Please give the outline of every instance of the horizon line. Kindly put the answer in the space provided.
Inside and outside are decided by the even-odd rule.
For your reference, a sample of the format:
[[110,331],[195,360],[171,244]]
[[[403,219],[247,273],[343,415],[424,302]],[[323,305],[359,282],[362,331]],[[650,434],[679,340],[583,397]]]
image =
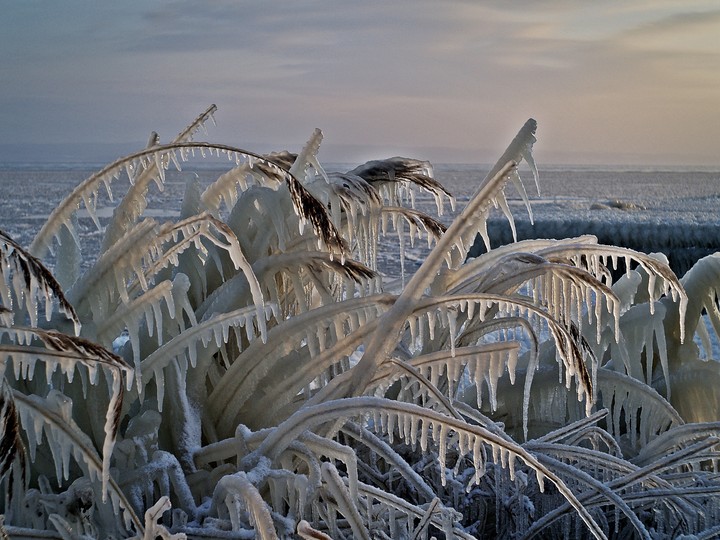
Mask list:
[[[319,154],[321,163],[336,164],[358,164],[399,155],[428,161],[435,165],[492,165],[496,159],[493,155],[501,156],[502,150],[455,148],[440,146],[375,145],[371,144],[327,143],[321,147]],[[144,147],[145,143],[122,142],[112,143],[51,142],[23,143],[0,143],[0,166],[36,165],[99,165],[106,164]],[[694,167],[705,168],[720,167],[720,157],[697,155],[670,154],[654,155],[639,153],[606,154],[583,151],[547,151],[535,148],[535,160],[547,167],[564,166],[595,166],[610,167],[619,166],[642,167]],[[237,147],[262,153],[286,149],[290,145],[252,142],[247,142]],[[477,154],[477,159],[470,158],[469,154]],[[332,154],[326,158],[322,154]]]

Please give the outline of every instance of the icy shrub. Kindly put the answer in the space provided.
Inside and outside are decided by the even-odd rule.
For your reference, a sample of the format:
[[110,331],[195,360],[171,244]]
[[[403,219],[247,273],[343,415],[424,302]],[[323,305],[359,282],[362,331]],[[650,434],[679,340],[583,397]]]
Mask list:
[[[430,163],[404,158],[373,161],[346,173],[327,174],[315,158],[323,136],[318,129],[298,155],[285,152],[261,155],[230,146],[192,141],[215,108],[211,107],[167,145],[153,135],[147,148],[120,159],[88,178],[58,205],[27,250],[0,232],[0,356],[3,374],[0,409],[3,534],[31,536],[53,531],[63,537],[453,538],[558,536],[641,537],[710,536],[720,531],[717,470],[718,364],[706,361],[692,338],[697,334],[706,351],[720,324],[717,304],[720,258],[703,259],[680,283],[664,261],[631,250],[598,244],[594,237],[516,242],[469,259],[466,253],[478,235],[490,246],[485,222],[494,207],[503,210],[512,224],[505,193],[509,184],[528,201],[516,166],[525,159],[538,179],[532,155],[536,124],[529,119],[449,228],[412,206],[418,192],[435,198],[438,212],[451,196],[434,178]],[[145,215],[151,185],[163,188],[166,170],[206,156],[227,157],[228,168],[211,185],[189,184],[179,219],[163,224]],[[377,265],[379,235],[397,234],[399,259],[412,239],[426,240],[433,249],[417,271],[402,281],[383,275]],[[101,252],[95,261],[84,261],[75,222],[81,204],[104,232]],[[124,193],[105,227],[95,216],[100,187],[112,193],[125,181]],[[611,271],[620,260],[628,271],[616,282]],[[55,252],[54,276],[43,264]]]

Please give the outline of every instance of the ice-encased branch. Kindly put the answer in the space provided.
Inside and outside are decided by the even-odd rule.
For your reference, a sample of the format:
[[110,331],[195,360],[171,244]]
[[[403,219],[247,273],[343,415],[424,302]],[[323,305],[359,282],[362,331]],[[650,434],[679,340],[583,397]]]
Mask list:
[[484,470],[485,466],[479,449],[483,446],[491,447],[496,462],[509,470],[512,479],[514,473],[515,461],[518,457],[535,472],[541,485],[544,478],[552,482],[585,523],[592,534],[597,538],[607,538],[602,530],[562,479],[521,446],[482,427],[468,423],[418,405],[373,397],[356,397],[330,401],[301,409],[268,434],[256,451],[244,459],[248,465],[255,460],[269,458],[273,461],[279,458],[283,451],[303,432],[326,423],[361,416],[372,415],[376,429],[389,434],[397,426],[404,441],[408,444],[419,443],[424,451],[430,441],[437,441],[439,448],[439,463],[442,468],[446,466],[445,459],[448,441],[456,436],[460,438],[458,448],[461,456],[472,453],[477,480]]
[[416,273],[412,277],[391,310],[384,317],[383,332],[376,332],[368,344],[362,358],[353,371],[354,375],[344,389],[334,388],[328,389],[328,394],[337,398],[346,395],[358,395],[362,393],[373,376],[378,366],[387,359],[396,345],[405,322],[419,299],[431,285],[438,273],[443,262],[453,257],[464,259],[470,235],[474,238],[479,229],[478,221],[484,222],[488,210],[496,196],[504,187],[509,177],[515,170],[518,162],[528,153],[535,139],[536,122],[530,119],[523,127],[481,184],[475,194],[466,207],[442,236]]

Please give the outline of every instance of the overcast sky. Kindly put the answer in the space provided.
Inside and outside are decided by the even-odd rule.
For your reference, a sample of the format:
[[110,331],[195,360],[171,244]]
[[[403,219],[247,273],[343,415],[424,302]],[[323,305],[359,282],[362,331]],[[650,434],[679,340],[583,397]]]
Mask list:
[[535,117],[539,124],[536,157],[539,162],[720,164],[720,2],[716,0],[499,0],[495,1],[413,0],[176,1],[0,0],[0,146],[69,143],[83,149],[85,143],[144,144],[153,129],[167,142],[210,103],[218,104],[217,124],[205,138],[254,150],[299,149],[316,126],[326,134],[320,159],[354,161],[400,154],[440,161],[486,162],[495,159],[528,117]]

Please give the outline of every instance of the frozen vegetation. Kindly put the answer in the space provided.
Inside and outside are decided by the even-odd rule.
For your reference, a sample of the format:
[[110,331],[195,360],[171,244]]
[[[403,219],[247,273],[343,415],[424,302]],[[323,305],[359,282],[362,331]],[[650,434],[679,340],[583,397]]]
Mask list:
[[[537,125],[530,119],[470,195],[456,198],[437,180],[429,162],[401,157],[375,161],[341,172],[326,172],[316,158],[323,136],[318,129],[299,152],[258,155],[244,149],[193,139],[216,110],[212,107],[167,144],[153,134],[147,146],[92,173],[38,219],[36,230],[0,235],[0,356],[2,380],[0,415],[3,536],[30,538],[534,538],[711,538],[720,534],[720,418],[720,364],[707,360],[720,328],[717,289],[720,284],[720,255],[704,256],[679,280],[664,256],[601,243],[596,236],[502,241],[498,218],[519,236],[528,236],[531,209],[519,171],[538,180],[532,150]],[[220,158],[227,166],[208,183],[188,176],[176,211],[158,210],[152,203],[168,196],[173,171]],[[639,199],[595,201],[582,211],[640,212],[645,203]],[[96,234],[82,231],[88,218],[96,225]],[[567,212],[562,237],[576,218]]]

